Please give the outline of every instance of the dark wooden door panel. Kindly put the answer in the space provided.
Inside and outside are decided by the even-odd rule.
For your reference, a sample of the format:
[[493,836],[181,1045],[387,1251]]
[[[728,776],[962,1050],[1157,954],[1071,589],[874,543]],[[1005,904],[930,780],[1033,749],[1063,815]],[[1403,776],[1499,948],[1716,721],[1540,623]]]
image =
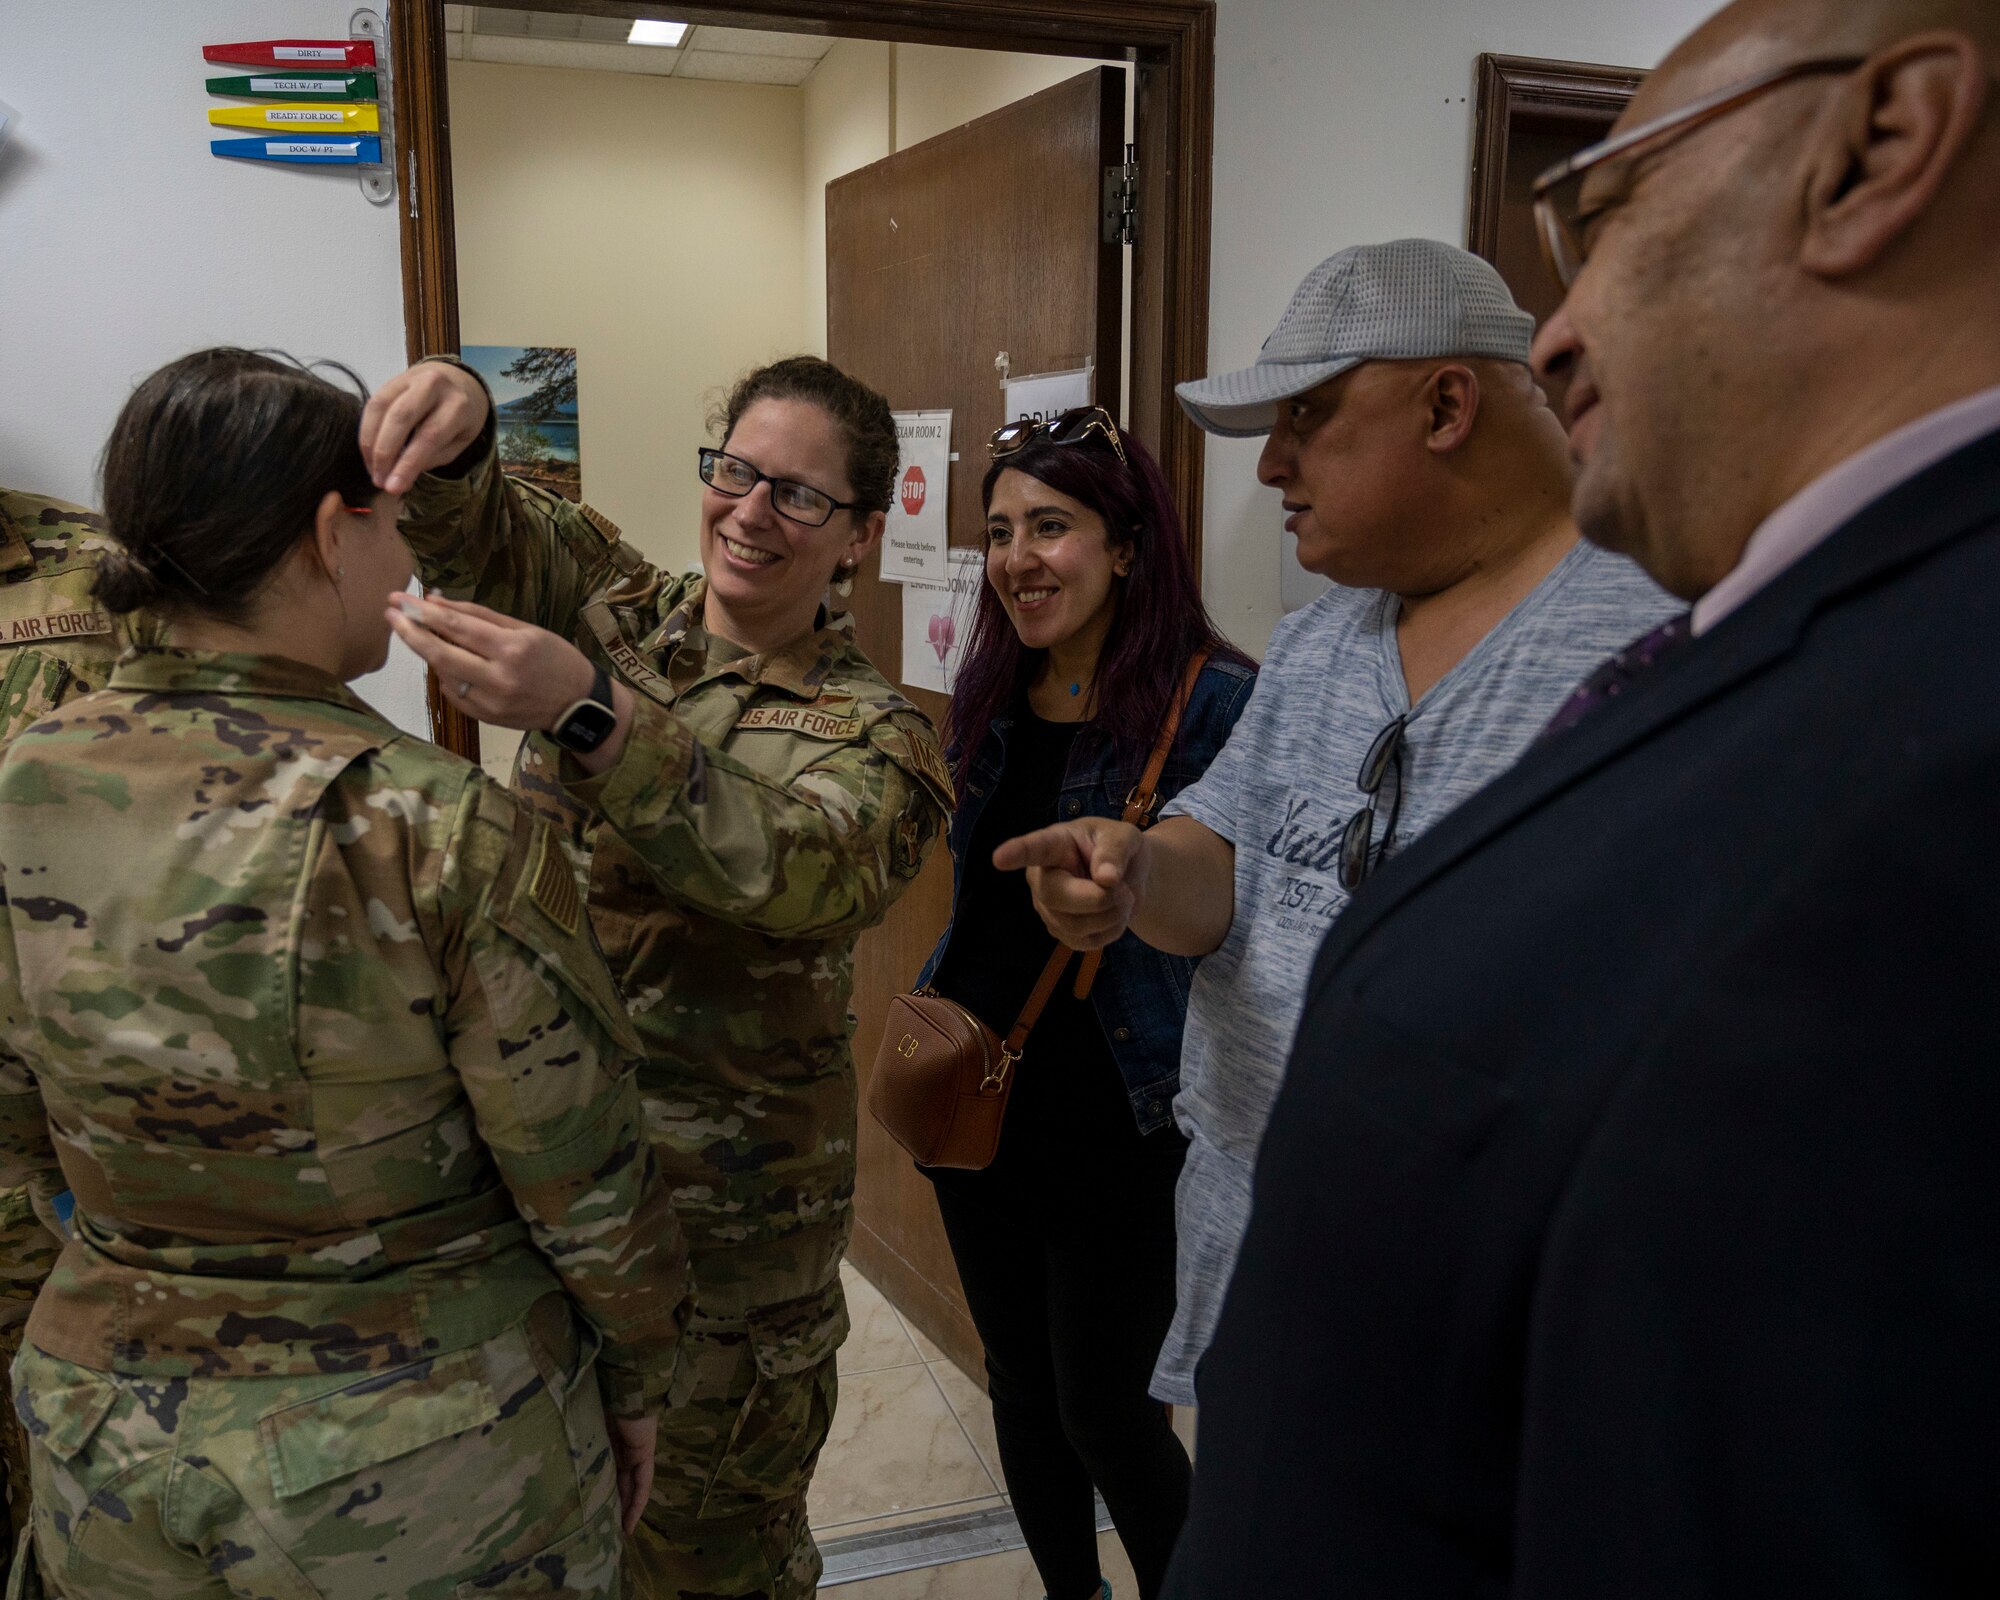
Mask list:
[[[827,185],[829,358],[884,393],[897,410],[950,408],[954,412],[949,524],[953,545],[981,545],[980,485],[987,466],[985,439],[1004,418],[996,355],[1004,350],[1016,375],[1096,364],[1098,403],[1119,407],[1121,247],[1101,242],[1101,171],[1123,159],[1123,70],[1100,67]],[[967,1372],[984,1370],[928,1182],[863,1111],[860,1131],[855,1262]],[[887,1000],[912,984],[949,917],[951,867],[942,850],[881,926],[862,938],[856,953],[856,1050],[866,1092]],[[872,560],[856,582],[852,606],[862,646],[888,678],[901,677],[901,594]],[[905,689],[942,727],[944,696]]]
[[[1564,295],[1545,265],[1533,212],[1533,183],[1545,170],[1606,136],[1647,74],[1639,69],[1491,55],[1479,57],[1475,147],[1468,246],[1494,266],[1522,306],[1541,324],[1559,307]],[[1561,380],[1542,385],[1560,415],[1568,382]]]

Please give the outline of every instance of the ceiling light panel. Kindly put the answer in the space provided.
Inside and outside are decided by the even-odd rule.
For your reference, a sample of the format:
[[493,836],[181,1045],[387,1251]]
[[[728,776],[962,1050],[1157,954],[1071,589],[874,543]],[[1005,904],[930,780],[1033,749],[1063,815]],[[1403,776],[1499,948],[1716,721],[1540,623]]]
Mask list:
[[689,24],[647,19],[635,19],[632,24],[626,41],[631,44],[670,47],[678,47],[688,30]]

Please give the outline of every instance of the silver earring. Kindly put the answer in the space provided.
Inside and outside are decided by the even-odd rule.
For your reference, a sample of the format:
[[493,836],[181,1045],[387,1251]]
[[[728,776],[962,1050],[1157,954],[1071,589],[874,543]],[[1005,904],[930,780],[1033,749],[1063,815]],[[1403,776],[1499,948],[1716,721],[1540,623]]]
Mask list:
[[337,564],[336,571],[336,581],[343,581],[345,571],[344,562]]
[[835,595],[843,600],[851,597],[853,590],[853,577],[856,563],[842,563],[837,570],[837,578],[832,587]]

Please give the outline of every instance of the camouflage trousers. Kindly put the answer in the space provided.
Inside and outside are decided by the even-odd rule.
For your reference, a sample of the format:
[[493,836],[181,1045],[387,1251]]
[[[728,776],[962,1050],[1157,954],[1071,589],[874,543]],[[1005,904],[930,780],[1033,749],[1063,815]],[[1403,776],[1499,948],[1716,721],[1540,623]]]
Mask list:
[[836,1352],[848,1328],[838,1281],[819,1295],[729,1318],[695,1312],[683,1337],[672,1390],[660,1415],[655,1485],[641,1524],[626,1547],[625,1600],[811,1600],[823,1567],[807,1522],[806,1491],[831,1424],[837,1397]]
[[0,1504],[0,1536],[4,1536],[6,1551],[12,1551],[17,1538],[29,1525],[31,1494],[27,1436],[12,1408],[8,1372],[20,1348],[25,1326],[24,1318],[0,1327],[0,1472],[4,1472],[4,1504]]
[[142,1378],[97,1373],[26,1346],[14,1369],[17,1408],[32,1441],[33,1539],[22,1544],[6,1595],[14,1600],[451,1600],[524,1596],[604,1599],[617,1595],[620,1546],[615,1478],[592,1358],[571,1329],[568,1301],[548,1295],[523,1322],[489,1342],[385,1373],[218,1379]]

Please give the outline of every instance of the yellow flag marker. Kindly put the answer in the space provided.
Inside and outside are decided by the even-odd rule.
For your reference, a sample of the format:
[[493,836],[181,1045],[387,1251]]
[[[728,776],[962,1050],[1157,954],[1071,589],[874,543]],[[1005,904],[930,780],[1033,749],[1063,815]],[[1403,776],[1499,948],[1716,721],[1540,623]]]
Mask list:
[[379,110],[375,104],[284,103],[279,104],[218,107],[208,111],[208,119],[213,125],[259,129],[307,129],[353,133],[371,133],[379,131]]

